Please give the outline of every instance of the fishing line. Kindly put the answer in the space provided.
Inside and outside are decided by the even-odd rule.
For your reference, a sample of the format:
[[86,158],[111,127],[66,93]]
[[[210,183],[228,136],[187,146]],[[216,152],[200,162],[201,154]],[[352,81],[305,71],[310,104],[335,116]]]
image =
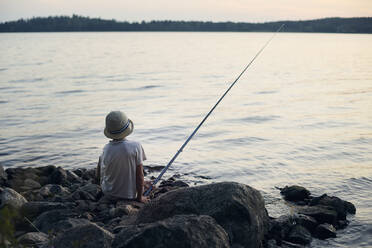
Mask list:
[[163,175],[169,168],[178,156],[193,137],[199,129],[218,105],[245,72],[255,60],[267,46],[276,35],[284,26],[286,24],[282,24],[266,43],[264,45],[256,54],[253,58],[239,75],[224,93],[219,99],[216,103],[203,119],[200,123],[191,134],[180,148],[172,158],[169,162],[166,167],[163,168],[158,177],[154,180],[149,189],[148,188],[144,194],[144,196],[148,196],[151,191],[152,190],[154,185],[156,185]]

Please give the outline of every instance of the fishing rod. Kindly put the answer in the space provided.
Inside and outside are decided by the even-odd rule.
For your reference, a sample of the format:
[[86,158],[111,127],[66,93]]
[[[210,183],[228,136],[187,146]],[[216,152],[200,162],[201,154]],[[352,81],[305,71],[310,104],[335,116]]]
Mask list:
[[207,114],[200,123],[191,134],[180,148],[165,167],[163,169],[160,173],[158,177],[153,181],[149,189],[148,188],[144,194],[144,196],[148,196],[151,191],[152,191],[154,184],[155,186],[164,174],[169,168],[178,156],[193,137],[199,129],[211,114],[214,110],[227,94],[245,72],[255,60],[267,46],[276,35],[285,25],[286,24],[282,24],[271,37],[264,45],[256,54],[253,58],[248,64],[234,81],[219,99],[216,103]]

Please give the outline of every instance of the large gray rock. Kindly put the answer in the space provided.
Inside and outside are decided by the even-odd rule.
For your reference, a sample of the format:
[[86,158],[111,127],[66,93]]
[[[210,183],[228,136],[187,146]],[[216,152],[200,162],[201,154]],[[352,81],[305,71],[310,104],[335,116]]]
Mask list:
[[54,240],[54,247],[57,248],[77,247],[82,248],[110,248],[113,238],[114,240],[114,235],[102,228],[92,223],[90,223],[85,225],[72,228],[60,235]]
[[225,229],[229,236],[232,244],[247,247],[260,247],[263,239],[268,229],[269,220],[267,212],[264,205],[264,201],[260,193],[256,190],[246,185],[230,182],[225,182],[189,188],[184,188],[168,192],[146,205],[139,211],[137,223],[149,223],[168,218],[177,215],[187,214],[208,215],[212,217]]
[[58,229],[58,231],[60,231],[59,226],[59,222],[62,221],[66,220],[69,218],[74,218],[78,216],[78,214],[68,209],[61,209],[57,210],[53,210],[45,212],[40,215],[33,221],[33,225],[34,225],[41,231],[45,233],[50,233],[48,232],[56,233]]
[[177,215],[170,218],[150,224],[142,224],[135,226],[128,226],[123,228],[116,236],[112,246],[115,248],[156,247],[169,247],[186,248],[191,247],[195,248],[214,247],[230,247],[228,236],[224,229],[219,225],[218,225],[214,219],[209,216],[203,215],[198,216],[194,215]]
[[27,201],[25,198],[14,190],[10,188],[0,188],[0,209],[6,205],[15,209],[18,209],[22,207]]

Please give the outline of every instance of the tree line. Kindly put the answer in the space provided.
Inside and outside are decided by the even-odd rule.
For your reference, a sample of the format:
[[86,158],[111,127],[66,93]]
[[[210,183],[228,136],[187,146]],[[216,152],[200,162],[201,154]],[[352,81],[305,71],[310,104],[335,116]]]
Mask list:
[[163,21],[121,22],[114,20],[106,20],[98,18],[92,18],[75,15],[71,16],[62,16],[36,17],[29,19],[23,19],[0,23],[0,32],[75,32],[88,31],[184,31],[207,32],[271,32],[276,30],[281,24],[285,24],[284,32],[309,32],[332,33],[372,33],[372,17],[348,18],[330,18],[302,21],[284,21],[260,23],[230,22],[214,22],[192,21]]

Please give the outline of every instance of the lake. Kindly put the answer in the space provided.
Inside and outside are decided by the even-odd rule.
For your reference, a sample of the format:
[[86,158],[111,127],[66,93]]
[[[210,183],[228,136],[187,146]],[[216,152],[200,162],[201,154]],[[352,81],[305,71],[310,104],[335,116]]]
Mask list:
[[[217,100],[269,38],[272,33],[142,33],[109,32],[101,33],[0,33],[0,164],[7,167],[56,165],[66,168],[95,167],[104,144],[108,141],[103,134],[106,114],[112,110],[122,110],[134,121],[135,132],[128,138],[141,142],[149,158],[144,165],[166,165]],[[264,196],[270,215],[275,217],[290,212],[290,207],[285,204],[275,186],[298,184],[306,187],[315,195],[326,193],[353,202],[357,208],[357,215],[348,217],[352,224],[338,232],[338,238],[325,241],[314,240],[311,247],[372,247],[372,96],[372,35],[279,33],[229,93],[184,150],[164,177],[180,173],[192,186],[219,181],[235,181],[250,185],[260,190]]]

